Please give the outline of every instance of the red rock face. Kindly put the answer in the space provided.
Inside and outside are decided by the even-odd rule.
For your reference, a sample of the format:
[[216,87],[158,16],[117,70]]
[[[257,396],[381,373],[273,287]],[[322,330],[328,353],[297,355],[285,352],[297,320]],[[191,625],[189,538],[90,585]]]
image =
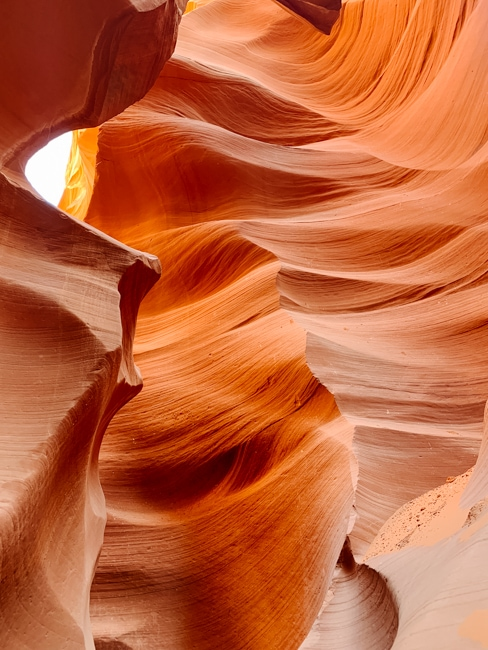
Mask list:
[[[29,186],[21,170],[30,152],[63,130],[96,123],[118,113],[146,92],[174,47],[174,30],[180,13],[175,3],[113,1],[104,3],[88,2],[77,8],[55,1],[48,4],[4,2],[0,10],[2,76],[0,110],[0,500],[0,646],[7,650],[34,649],[45,650],[94,648],[88,612],[90,586],[102,542],[106,513],[97,470],[99,444],[112,414],[141,389],[141,377],[132,360],[132,339],[139,302],[160,275],[158,259],[118,243],[42,201]],[[146,59],[135,63],[133,45],[144,33],[149,39]]]
[[[4,351],[22,360],[21,348],[35,358],[47,331],[62,352],[53,361],[42,351],[51,405],[61,408],[83,387],[91,389],[89,400],[67,421],[65,438],[52,438],[56,454],[41,456],[48,485],[21,474],[23,501],[14,502],[17,521],[27,522],[7,536],[6,647],[93,647],[84,604],[99,546],[93,521],[85,516],[83,528],[66,503],[79,505],[87,495],[97,494],[96,457],[108,512],[104,543],[91,590],[91,628],[97,649],[468,650],[487,646],[487,444],[482,422],[486,402],[487,0],[350,0],[341,8],[333,3],[215,0],[188,3],[195,10],[183,18],[174,55],[146,96],[99,128],[82,135],[63,202],[88,225],[64,221],[91,241],[104,242],[92,248],[57,234],[30,239],[35,259],[58,260],[79,278],[106,278],[108,259],[134,260],[134,249],[118,247],[110,237],[147,252],[119,273],[71,292],[63,282],[56,294],[88,311],[72,322],[31,317],[23,338],[11,335]],[[148,271],[141,280],[133,269],[159,257],[163,274],[142,304],[134,341],[134,357],[145,379],[145,389],[115,416],[98,448],[109,417],[129,397],[99,360],[108,351],[122,349],[129,360],[132,325],[137,303],[154,278]],[[48,266],[14,263],[51,286]],[[28,535],[36,513],[44,513],[50,527],[37,537]],[[135,35],[127,44],[127,62],[151,41]],[[10,308],[4,333],[28,318]],[[23,371],[32,394],[44,399],[29,369]],[[61,380],[58,367],[68,367],[71,393]],[[24,452],[29,470],[34,466],[37,447]],[[93,343],[77,331],[79,321],[87,324]],[[90,496],[91,511],[103,517],[102,505]],[[75,578],[86,590],[80,596],[66,576]],[[53,630],[50,640],[36,645],[42,630]],[[29,619],[18,604],[35,601]],[[10,412],[27,422],[16,401]],[[53,486],[78,484],[61,493]],[[33,599],[32,589],[50,593]],[[37,637],[28,623],[35,616]]]
[[[105,544],[92,590],[92,624],[97,644],[124,643],[128,647],[248,647],[254,637],[263,648],[299,647],[321,605],[347,530],[353,495],[351,440],[353,428],[341,417],[332,395],[313,378],[305,363],[305,335],[280,308],[275,278],[280,266],[273,256],[245,240],[239,233],[240,224],[226,220],[209,222],[206,212],[181,228],[175,215],[161,212],[161,184],[174,189],[165,194],[176,210],[183,177],[177,174],[170,139],[186,120],[151,109],[160,100],[160,83],[144,102],[101,128],[98,161],[108,155],[111,166],[101,164],[86,220],[118,238],[160,255],[164,269],[161,279],[142,306],[134,352],[146,382],[140,398],[118,415],[106,438],[100,458],[100,470],[109,513]],[[149,120],[163,146],[138,149],[147,182],[130,174],[126,155],[116,156],[143,134]],[[107,219],[106,200],[117,201],[114,219]],[[179,69],[170,63],[168,79]]]

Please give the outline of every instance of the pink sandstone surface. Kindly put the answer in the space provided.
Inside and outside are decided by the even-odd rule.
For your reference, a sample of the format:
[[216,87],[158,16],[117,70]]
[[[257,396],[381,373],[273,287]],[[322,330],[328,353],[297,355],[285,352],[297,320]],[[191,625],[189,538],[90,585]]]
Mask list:
[[[474,650],[488,647],[488,428],[484,410],[487,397],[488,15],[488,0],[351,0],[343,2],[208,0],[188,3],[171,60],[179,17],[186,3],[112,1],[63,14],[58,25],[32,9],[33,25],[21,23],[18,4],[5,12],[15,37],[2,43],[9,58],[2,133],[2,324],[2,486],[0,640],[7,649],[195,650]],[[66,190],[58,211],[34,195],[21,173],[26,157],[53,133],[76,128]],[[46,63],[69,51],[58,75],[44,79]],[[35,35],[29,56],[17,44]],[[46,45],[45,32],[66,29]]]
[[[22,173],[26,160],[32,151],[63,130],[93,125],[110,118],[144,95],[172,50],[180,9],[172,2],[115,0],[71,6],[52,0],[47,10],[43,3],[6,1],[0,7],[2,80],[0,88],[0,469],[0,648],[7,650],[71,650],[95,647],[89,621],[89,590],[103,539],[106,512],[98,475],[98,453],[104,432],[114,412],[141,389],[141,379],[132,357],[132,339],[139,302],[158,278],[160,267],[156,257],[133,250],[44,202],[31,188]],[[148,40],[145,57],[134,57],[141,37]]]

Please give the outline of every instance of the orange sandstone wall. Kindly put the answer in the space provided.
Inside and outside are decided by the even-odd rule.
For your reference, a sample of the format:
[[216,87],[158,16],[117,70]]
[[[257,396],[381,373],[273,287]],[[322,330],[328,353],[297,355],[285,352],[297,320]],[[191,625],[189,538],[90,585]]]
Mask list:
[[[116,641],[134,649],[155,646],[171,648],[260,647],[274,648],[299,647],[320,608],[349,525],[355,473],[351,449],[352,427],[339,413],[332,395],[314,379],[305,362],[305,335],[279,307],[276,279],[279,264],[273,256],[245,240],[233,220],[209,220],[206,211],[187,219],[161,209],[163,196],[176,207],[184,179],[173,168],[179,145],[179,128],[187,120],[153,110],[159,91],[159,83],[145,101],[100,129],[97,180],[86,220],[115,237],[159,255],[163,268],[162,277],[141,308],[134,351],[146,383],[139,399],[118,415],[106,437],[100,457],[100,470],[109,513],[105,544],[92,590],[92,624],[99,646]],[[139,147],[132,160],[124,154],[141,138],[145,141],[148,123],[154,133],[153,146]],[[182,164],[199,159],[197,150],[183,153]],[[169,65],[168,76],[175,76],[174,64]],[[106,218],[109,202],[113,219]]]
[[[131,256],[110,237],[159,257],[163,274],[140,307],[133,354],[145,380],[145,390],[113,417],[97,460],[108,513],[105,539],[91,590],[91,629],[99,649],[371,650],[474,650],[488,646],[487,517],[487,439],[482,416],[487,395],[486,346],[488,0],[351,0],[341,3],[214,0],[191,2],[181,24],[176,51],[144,98],[94,131],[78,133],[62,207],[86,222],[69,227]],[[90,550],[82,598],[61,575],[81,581],[69,553],[62,564],[43,536],[33,553],[15,527],[11,538],[26,555],[45,558],[39,573],[20,571],[22,590],[35,604],[39,631],[53,626],[29,590],[48,587],[70,615],[82,610],[84,643],[93,648],[86,613],[86,595],[100,542],[85,542],[75,525],[39,478],[36,490],[46,501],[24,498],[26,512],[55,513],[45,523],[59,522],[55,540],[75,556]],[[79,635],[71,645],[64,627],[39,646],[11,585],[2,610],[11,647],[83,648]],[[94,304],[88,327],[106,337],[117,312],[117,301],[92,284],[74,294],[59,289],[76,307]],[[71,350],[91,349],[60,319],[49,322],[69,350],[50,365],[55,373],[69,361],[82,374],[67,373],[75,394],[86,382],[85,367]],[[109,417],[104,415],[88,457],[69,448],[77,429],[67,427],[65,447],[57,446],[60,468],[89,467],[90,489],[96,484],[97,450]],[[76,277],[103,276],[112,254],[85,246],[77,256]],[[127,272],[118,289],[129,298],[131,324],[138,300],[150,285]],[[135,60],[153,40],[143,29],[127,41],[127,61]],[[81,129],[121,111],[121,106],[73,123]],[[13,586],[20,556],[11,553],[6,575]],[[115,93],[124,96],[139,84],[131,74]],[[42,475],[63,486],[49,457]],[[47,382],[51,404],[65,383]],[[36,320],[39,331],[25,340],[44,341],[45,321]],[[56,496],[80,504],[80,489]],[[59,574],[46,583],[38,576],[55,566]],[[50,261],[55,258],[46,236],[40,248]],[[95,404],[112,389],[105,387],[85,404]],[[73,254],[73,240],[62,239],[64,255]]]
[[[479,447],[487,388],[484,356],[486,239],[485,235],[486,43],[482,26],[488,14],[487,2],[348,2],[329,38],[272,2],[213,0],[184,17],[175,54],[146,98],[100,129],[97,179],[86,220],[117,238],[160,255],[164,277],[144,307],[136,341],[136,357],[147,379],[146,391],[116,418],[101,450],[100,464],[111,516],[92,594],[93,625],[102,647],[112,639],[134,649],[157,643],[162,647],[298,648],[377,648],[474,647],[476,612],[486,607],[487,592],[473,573],[483,572],[484,527],[463,542],[458,531],[468,521],[469,507],[457,511],[431,542],[436,564],[427,550],[408,551],[411,533],[439,517],[440,505],[412,515],[393,555],[368,556],[367,564],[356,564],[395,509],[474,465]],[[295,422],[305,415],[300,385],[285,351],[302,354],[282,311],[273,312],[280,329],[271,324],[257,270],[269,268],[270,294],[276,271],[282,306],[307,332],[306,359],[315,376],[333,393],[342,418],[332,415],[303,440],[291,435],[282,409],[294,408]],[[247,249],[242,236],[274,254],[281,266],[254,249]],[[305,634],[328,586],[326,605],[306,640]],[[265,448],[272,436],[283,449],[277,458]],[[332,572],[346,530],[351,539]],[[447,566],[458,582],[454,594],[442,566]],[[335,466],[346,483],[333,492]],[[351,456],[351,428],[337,432],[335,421],[354,426]],[[347,517],[351,479],[356,500]],[[274,376],[269,360],[282,363],[282,372]],[[296,460],[312,448],[309,465]],[[279,418],[279,428],[268,428],[273,413]]]

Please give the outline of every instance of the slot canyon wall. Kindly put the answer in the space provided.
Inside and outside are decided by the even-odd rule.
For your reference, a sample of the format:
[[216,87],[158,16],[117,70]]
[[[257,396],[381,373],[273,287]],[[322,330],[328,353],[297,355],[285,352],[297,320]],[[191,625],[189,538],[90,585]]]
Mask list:
[[[308,2],[297,0],[108,0],[75,9],[51,0],[49,10],[10,0],[2,5],[4,79],[2,86],[0,230],[1,496],[0,643],[7,650],[145,650],[152,647],[167,650],[474,650],[488,647],[488,433],[483,423],[487,396],[488,118],[488,0],[337,0]],[[58,210],[38,198],[22,174],[27,157],[52,135],[75,129],[66,189]]]

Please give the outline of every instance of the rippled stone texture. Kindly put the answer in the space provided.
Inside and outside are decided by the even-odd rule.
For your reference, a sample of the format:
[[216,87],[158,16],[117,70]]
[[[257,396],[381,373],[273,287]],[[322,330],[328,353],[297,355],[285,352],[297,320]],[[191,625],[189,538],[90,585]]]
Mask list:
[[[219,229],[225,224],[272,253],[281,261],[278,283],[283,305],[308,331],[307,360],[315,375],[333,392],[342,413],[355,428],[354,445],[358,470],[351,548],[359,560],[384,523],[399,506],[472,466],[479,448],[487,386],[484,355],[486,242],[485,227],[486,42],[482,26],[488,11],[487,2],[416,3],[346,2],[341,19],[327,38],[270,2],[243,3],[213,0],[184,18],[176,53],[148,97],[101,130],[99,176],[87,218],[94,224],[135,242],[142,232],[192,231],[202,223]],[[117,527],[127,527],[116,490],[106,474],[114,512],[111,533],[94,588],[93,607],[96,628],[137,648],[137,631],[148,631],[148,620],[161,620],[171,627],[168,648],[193,643],[199,647],[297,647],[298,637],[267,637],[259,621],[242,603],[260,587],[236,577],[239,561],[207,580],[205,593],[182,589],[151,618],[148,606],[123,632],[104,629],[106,581],[123,606],[123,583],[110,568],[109,558],[118,553]],[[368,561],[378,574],[364,569],[339,592],[346,608],[339,627],[351,624],[357,643],[372,643],[354,622],[359,611],[370,617],[375,610],[360,584],[381,585],[379,599],[399,606],[398,647],[424,647],[434,642],[426,617],[415,621],[415,640],[411,640],[410,591],[446,626],[434,628],[443,648],[468,643],[463,625],[475,608],[485,609],[486,591],[472,581],[469,544],[452,561],[468,599],[445,599],[442,571],[429,571],[430,555],[419,551],[417,562],[433,588],[418,580],[415,591],[403,566],[403,548],[388,565],[376,557]],[[275,574],[284,600],[273,597],[262,613],[269,630],[307,620],[317,601],[307,603],[286,585],[294,564]],[[155,560],[140,586],[139,597],[151,590],[156,574],[176,580],[150,593],[170,593],[170,585],[195,584],[187,562],[176,574]],[[203,497],[171,519],[175,541],[199,539],[187,525],[204,504]],[[384,628],[379,624],[374,643],[393,643],[394,609],[387,605]],[[322,613],[319,628],[334,633],[339,594]],[[309,589],[331,585],[333,552],[325,554],[326,575],[315,574]],[[193,334],[198,322],[209,322],[197,302],[183,328]],[[141,354],[150,355],[147,335],[156,336],[157,327],[141,326]],[[225,557],[221,533],[212,536],[207,551]],[[306,557],[313,557],[318,538],[312,533],[301,544]],[[318,493],[325,474],[311,467],[300,479],[316,481]],[[188,607],[195,613],[184,636],[185,619],[174,615]],[[319,635],[304,641],[310,648],[333,642]],[[100,218],[109,202],[118,208],[109,222]],[[240,534],[252,537],[256,524],[252,519]],[[250,509],[268,520],[263,502]],[[464,105],[473,107],[475,118],[467,120]],[[223,254],[218,275],[230,266]],[[246,635],[241,626],[245,620],[254,632]],[[313,527],[313,516],[296,524]],[[107,460],[112,461],[109,436],[106,442]],[[177,277],[186,286],[189,269]],[[113,445],[121,433],[114,422]],[[135,401],[128,421],[136,422]],[[383,581],[381,574],[401,576]],[[239,642],[228,638],[237,629]],[[180,486],[173,499],[187,492]],[[456,534],[456,518],[448,535]],[[236,380],[229,374],[228,391]],[[219,491],[212,493],[216,509]]]
[[[182,10],[175,3],[116,0],[78,4],[4,1],[0,7],[2,83],[0,89],[0,571],[0,646],[6,650],[71,650],[94,647],[88,611],[90,588],[103,536],[106,513],[98,476],[98,453],[102,436],[113,414],[142,388],[140,375],[132,360],[132,341],[139,302],[160,275],[158,258],[128,248],[40,200],[26,180],[22,170],[29,155],[53,136],[71,128],[94,125],[123,110],[147,91],[174,47],[175,28]],[[145,57],[134,58],[143,38],[147,39]]]
[[161,257],[163,275],[142,306],[135,342],[135,356],[147,381],[145,390],[114,418],[100,451],[100,471],[109,513],[106,537],[92,589],[92,625],[98,648],[284,650],[334,648],[416,650],[472,650],[488,643],[484,614],[488,611],[486,485],[487,442],[483,434],[483,412],[488,386],[486,374],[487,157],[488,153],[487,0],[349,0],[328,36],[271,0],[202,0],[183,19],[176,53],[145,98],[92,133],[82,133],[64,204],[93,226]]
[[[161,210],[162,187],[167,201],[182,205],[180,190],[185,178],[171,173],[179,143],[171,141],[171,131],[184,121],[163,115],[154,109],[162,86],[158,83],[145,101],[100,129],[98,161],[109,158],[111,165],[98,164],[98,176],[86,221],[131,244],[159,255],[163,265],[162,277],[141,307],[134,352],[145,379],[145,391],[113,421],[100,454],[100,471],[109,514],[105,543],[92,591],[92,621],[96,639],[101,643],[118,642],[136,650],[151,646],[174,648],[248,647],[254,643],[267,648],[299,647],[319,609],[348,528],[355,479],[351,447],[352,427],[340,415],[332,395],[313,378],[305,363],[305,335],[279,307],[276,279],[279,265],[274,257],[241,237],[238,224],[195,217],[188,224]],[[143,138],[149,123],[162,146],[139,148],[136,168],[145,176],[138,179],[132,162],[124,154],[135,138]],[[105,201],[114,201],[110,219]],[[175,74],[174,64],[169,64],[168,80]]]

